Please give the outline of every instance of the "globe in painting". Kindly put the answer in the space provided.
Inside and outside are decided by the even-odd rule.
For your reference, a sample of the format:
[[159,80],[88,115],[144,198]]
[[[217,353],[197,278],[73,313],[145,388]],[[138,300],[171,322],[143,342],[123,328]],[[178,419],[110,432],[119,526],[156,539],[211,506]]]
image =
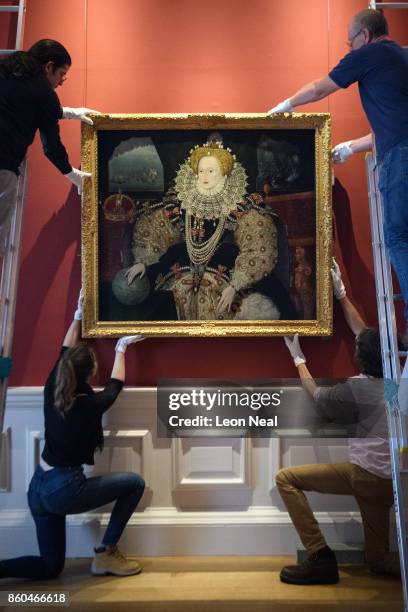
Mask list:
[[126,305],[136,305],[140,304],[148,297],[150,290],[150,283],[147,276],[139,277],[134,278],[131,284],[128,284],[128,280],[125,274],[128,269],[121,269],[116,275],[112,283],[112,291],[119,302]]

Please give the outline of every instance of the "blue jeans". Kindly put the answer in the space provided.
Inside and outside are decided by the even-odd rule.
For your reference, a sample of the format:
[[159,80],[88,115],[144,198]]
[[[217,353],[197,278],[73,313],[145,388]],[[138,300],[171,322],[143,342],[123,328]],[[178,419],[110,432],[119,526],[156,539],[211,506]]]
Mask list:
[[132,473],[117,473],[89,478],[85,477],[82,466],[61,468],[45,471],[38,465],[30,483],[28,494],[28,502],[36,527],[40,556],[27,556],[0,561],[0,578],[11,577],[24,577],[34,579],[44,579],[58,576],[64,568],[65,558],[65,520],[67,514],[75,514],[88,511],[116,500],[109,522],[102,541],[102,545],[116,545],[129,519],[133,513],[143,493],[145,484],[141,477]]
[[384,237],[392,265],[397,275],[405,305],[404,314],[408,326],[408,140],[404,140],[385,154],[380,172],[379,188],[382,194],[384,215]]

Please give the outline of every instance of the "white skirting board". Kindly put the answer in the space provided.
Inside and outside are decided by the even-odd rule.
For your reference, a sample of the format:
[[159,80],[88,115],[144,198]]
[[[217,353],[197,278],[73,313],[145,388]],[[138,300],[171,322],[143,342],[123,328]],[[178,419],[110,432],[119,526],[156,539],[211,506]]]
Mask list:
[[[305,463],[347,461],[347,442],[343,439],[247,439],[215,438],[165,439],[156,437],[156,388],[126,388],[107,415],[105,422],[105,451],[97,459],[92,474],[114,471],[137,471],[146,480],[146,491],[138,510],[130,520],[120,543],[125,553],[145,556],[166,555],[271,555],[294,554],[298,538],[277,492],[274,479],[276,473],[281,467]],[[10,474],[7,488],[0,492],[0,558],[37,553],[34,523],[27,508],[26,491],[40,454],[43,442],[42,388],[10,388],[7,401],[5,427],[10,429],[8,444],[8,470]],[[311,493],[310,499],[328,542],[362,543],[361,519],[354,500],[345,496],[326,496]],[[86,514],[67,517],[67,557],[88,557],[92,555],[92,547],[98,544],[109,517],[108,508],[102,508]]]
[[[245,512],[215,512],[179,513],[170,507],[135,513],[129,522],[120,543],[122,550],[129,554],[145,556],[234,555],[272,555],[295,554],[297,537],[287,513],[264,508],[253,508]],[[0,558],[38,553],[34,524],[28,511],[0,511]],[[101,537],[109,519],[109,513],[92,513],[67,517],[67,557],[88,557],[92,555],[92,548],[100,543]],[[316,516],[329,543],[340,542],[361,543],[361,522],[359,513],[345,512],[324,513],[320,512]]]

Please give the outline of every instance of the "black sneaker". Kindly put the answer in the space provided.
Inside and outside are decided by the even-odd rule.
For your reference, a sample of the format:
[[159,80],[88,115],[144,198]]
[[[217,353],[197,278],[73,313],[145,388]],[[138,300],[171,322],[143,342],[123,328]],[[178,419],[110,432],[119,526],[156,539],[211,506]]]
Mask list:
[[280,575],[280,580],[285,583],[302,585],[315,584],[334,584],[339,582],[339,578],[336,558],[332,550],[327,546],[312,554],[304,562],[298,565],[287,566],[282,569]]

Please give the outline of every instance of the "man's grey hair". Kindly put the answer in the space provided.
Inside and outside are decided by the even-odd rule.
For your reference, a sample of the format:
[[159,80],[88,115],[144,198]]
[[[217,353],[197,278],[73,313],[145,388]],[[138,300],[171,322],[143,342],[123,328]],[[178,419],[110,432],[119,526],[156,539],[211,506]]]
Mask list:
[[381,11],[372,9],[365,9],[356,14],[352,19],[357,31],[366,28],[371,34],[372,38],[376,38],[384,35],[388,35],[388,23]]

